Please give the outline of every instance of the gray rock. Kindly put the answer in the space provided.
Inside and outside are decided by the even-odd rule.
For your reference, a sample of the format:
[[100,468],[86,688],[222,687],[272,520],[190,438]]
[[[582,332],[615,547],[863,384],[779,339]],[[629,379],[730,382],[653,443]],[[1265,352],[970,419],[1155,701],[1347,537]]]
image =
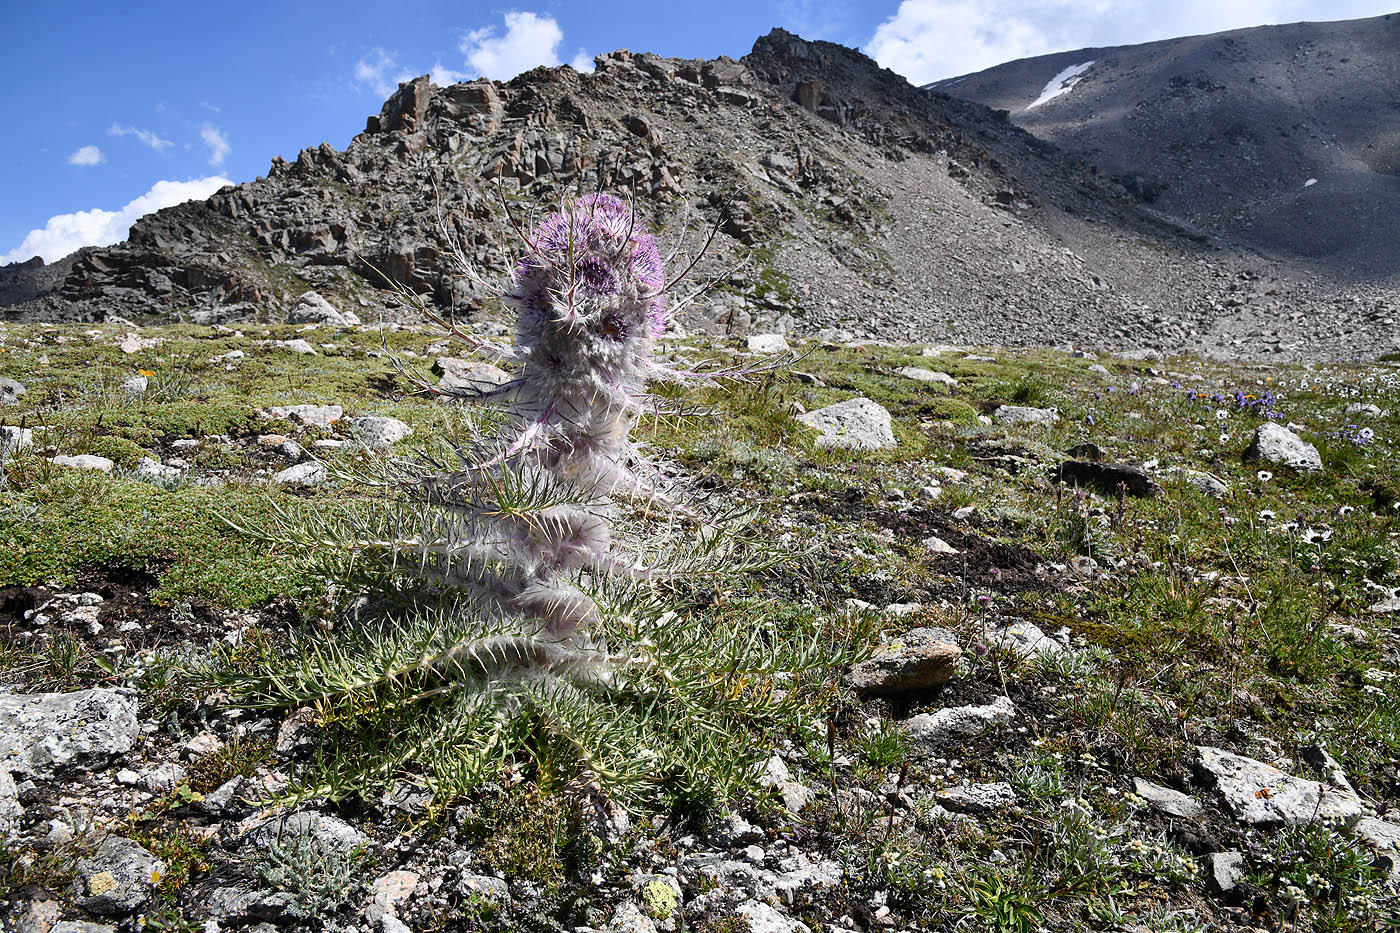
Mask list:
[[1005,782],[990,782],[992,783],[966,784],[956,787],[940,789],[935,795],[936,802],[947,810],[958,813],[975,814],[993,813],[1017,802],[1017,795],[1011,785]]
[[1378,418],[1383,416],[1385,412],[1377,406],[1371,403],[1353,403],[1347,405],[1345,409],[1345,415],[1349,417],[1360,415],[1369,418]]
[[467,872],[462,875],[458,885],[458,892],[465,897],[475,896],[500,902],[508,902],[510,898],[509,887],[505,881],[495,877]]
[[784,335],[775,333],[771,334],[760,334],[747,336],[746,341],[748,350],[753,353],[770,354],[790,352],[790,346]]
[[493,365],[475,360],[451,357],[439,357],[434,361],[433,370],[441,375],[439,386],[443,390],[458,391],[470,394],[485,392],[510,382],[512,378],[511,374]]
[[1292,431],[1274,422],[1266,422],[1257,429],[1249,446],[1243,455],[1246,461],[1261,461],[1306,472],[1318,472],[1322,470],[1321,457],[1316,447],[1304,441]]
[[106,761],[109,757],[131,751],[139,734],[135,693],[127,689],[96,688],[72,693],[18,694],[0,694],[0,766],[16,774],[34,777],[52,777],[55,772],[66,767],[81,767]]
[[1121,487],[1131,496],[1149,498],[1160,493],[1160,487],[1144,468],[1134,464],[1107,462],[1098,462],[1091,460],[1070,460],[1061,463],[1055,471],[1054,478],[1059,482],[1078,487],[1090,487],[1108,495],[1116,495]]
[[411,427],[399,419],[377,416],[358,416],[350,420],[350,427],[358,439],[368,447],[388,447],[411,436],[414,432]]
[[96,455],[83,454],[79,455],[56,455],[51,460],[55,465],[78,469],[92,470],[110,474],[115,469],[115,463],[110,459]]
[[856,397],[836,404],[799,415],[797,420],[822,432],[816,441],[818,447],[832,447],[856,450],[874,450],[892,448],[897,445],[889,412],[877,403],[863,397]]
[[353,312],[339,311],[315,290],[302,293],[289,313],[288,322],[295,324],[311,323],[342,327],[359,325],[361,321]]
[[777,790],[789,812],[798,813],[815,799],[815,792],[793,778],[787,765],[780,756],[775,754],[766,763],[764,773],[759,779],[760,785],[771,787]]
[[749,900],[739,904],[736,908],[736,914],[744,920],[746,933],[810,933],[810,928],[805,924],[788,916],[769,904],[756,900]]
[[324,465],[319,462],[312,461],[294,465],[274,474],[270,479],[274,484],[292,487],[312,487],[325,483],[328,478],[328,473]]
[[[117,933],[117,927],[111,925],[85,921],[61,921],[48,928],[47,933]],[[26,933],[22,929],[19,933]]]
[[297,338],[289,340],[280,340],[272,341],[273,346],[279,347],[300,355],[316,355],[317,351],[305,338]]
[[1199,745],[1195,762],[1220,795],[1235,818],[1240,822],[1264,826],[1307,823],[1312,821],[1354,823],[1363,815],[1362,803],[1356,796],[1318,782],[1292,776],[1262,762],[1216,748]]
[[301,811],[293,814],[269,818],[251,829],[243,838],[241,845],[259,849],[268,849],[275,845],[285,845],[287,840],[299,836],[310,837],[325,845],[346,852],[365,846],[369,841],[367,837],[349,824],[338,818],[314,811]]
[[1209,888],[1217,894],[1229,893],[1239,886],[1245,879],[1245,857],[1241,851],[1227,851],[1210,854],[1209,859],[1209,874],[1207,880]]
[[224,886],[214,889],[204,900],[203,905],[209,916],[215,919],[237,923],[252,923],[260,921],[277,921],[286,917],[293,898],[289,892],[254,891],[232,886]]
[[0,404],[16,404],[21,396],[27,394],[28,389],[24,384],[12,379],[0,377]]
[[183,472],[177,468],[165,465],[150,457],[143,457],[132,472],[132,477],[146,482],[158,484],[165,484],[178,482]]
[[1022,620],[1014,620],[1001,627],[987,630],[984,635],[989,644],[1007,649],[1022,657],[1053,656],[1069,650],[1062,643],[1046,634],[1033,623]]
[[33,430],[16,426],[6,426],[0,425],[0,457],[4,457],[31,446],[33,442]]
[[957,380],[946,373],[936,371],[921,367],[903,367],[897,370],[897,374],[917,381],[940,384],[944,385],[951,389],[957,386]]
[[956,555],[962,553],[942,539],[936,536],[930,536],[922,540],[921,545],[933,554]]
[[298,424],[328,429],[343,416],[343,408],[337,405],[322,405],[299,404],[286,406],[273,406],[267,410],[272,418],[291,421]]
[[1016,706],[1007,696],[999,696],[990,704],[947,708],[931,713],[924,713],[911,717],[902,725],[917,754],[936,755],[957,741],[965,740],[981,734],[994,726],[1010,723],[1016,714]]
[[235,797],[245,778],[236,776],[226,781],[213,791],[203,795],[195,805],[201,812],[211,816],[218,816],[224,814],[235,803]]
[[616,910],[609,921],[603,928],[603,933],[657,933],[657,927],[654,921],[649,917],[634,903],[630,901],[625,901]]
[[0,842],[10,839],[18,834],[20,821],[25,811],[20,801],[16,784],[8,769],[0,766]]
[[1230,489],[1227,483],[1219,477],[1209,472],[1190,470],[1185,471],[1186,481],[1204,494],[1213,498],[1221,498],[1227,495]]
[[962,653],[952,632],[942,628],[928,627],[913,629],[880,646],[875,655],[852,668],[845,676],[846,683],[863,696],[893,695],[942,685],[952,678]]
[[22,904],[16,905],[17,922],[15,924],[15,933],[51,933],[63,910],[58,902],[49,898],[30,902],[27,906]]
[[139,844],[121,837],[107,836],[92,856],[77,861],[72,894],[77,904],[88,912],[106,916],[122,916],[133,912],[145,903],[154,891],[159,880],[166,873],[166,865]]
[[1060,419],[1058,414],[1054,409],[1001,405],[993,412],[992,417],[995,422],[1003,424],[1023,424],[1047,426],[1057,423]]
[[1195,799],[1184,793],[1138,778],[1134,778],[1134,793],[1145,800],[1150,806],[1164,813],[1184,819],[1199,820],[1204,814],[1204,809]]
[[1387,872],[1392,879],[1400,879],[1400,824],[1367,816],[1356,823],[1353,831],[1357,838],[1375,853],[1377,866]]
[[1400,593],[1387,599],[1378,602],[1368,607],[1368,611],[1378,614],[1400,613]]
[[121,384],[121,388],[126,394],[134,396],[144,395],[148,388],[149,384],[148,377],[143,374],[138,373],[126,377]]

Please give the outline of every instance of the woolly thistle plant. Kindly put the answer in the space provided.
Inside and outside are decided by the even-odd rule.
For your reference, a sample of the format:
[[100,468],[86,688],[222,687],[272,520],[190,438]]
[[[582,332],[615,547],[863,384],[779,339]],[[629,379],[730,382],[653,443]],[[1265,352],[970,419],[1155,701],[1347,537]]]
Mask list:
[[471,404],[454,408],[459,424],[436,448],[409,459],[379,460],[346,477],[371,492],[351,506],[283,512],[276,526],[252,532],[320,553],[336,583],[364,586],[368,608],[332,627],[300,636],[289,646],[230,656],[221,679],[243,703],[260,708],[311,708],[324,733],[300,792],[318,796],[372,795],[401,780],[426,785],[441,802],[461,795],[509,770],[549,782],[594,779],[626,803],[643,804],[667,795],[712,799],[730,797],[750,785],[772,732],[799,729],[824,700],[832,673],[855,656],[851,632],[824,627],[811,612],[780,624],[758,615],[738,619],[688,608],[677,598],[702,586],[725,586],[773,564],[773,555],[745,530],[744,519],[686,500],[632,437],[644,414],[675,411],[671,402],[648,391],[657,381],[705,383],[744,377],[743,371],[679,371],[653,357],[653,344],[667,329],[671,288],[657,244],[628,205],[603,193],[568,199],[527,235],[516,225],[524,250],[501,297],[516,314],[514,346],[493,346],[417,304],[453,337],[514,367],[509,382],[481,391],[442,389],[396,362],[421,390]]

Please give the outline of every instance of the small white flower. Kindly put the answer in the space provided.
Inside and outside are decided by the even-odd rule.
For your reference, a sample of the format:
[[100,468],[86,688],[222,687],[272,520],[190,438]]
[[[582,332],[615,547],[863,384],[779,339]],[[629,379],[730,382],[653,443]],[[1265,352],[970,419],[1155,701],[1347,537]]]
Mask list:
[[1276,513],[1272,510],[1264,509],[1259,512],[1258,516],[1261,520],[1268,521],[1274,521],[1277,517]]
[[1231,439],[1231,435],[1227,432],[1223,432],[1219,435],[1218,442],[1222,444],[1227,443]]
[[1216,411],[1216,419],[1219,421],[1223,421],[1229,418],[1229,412],[1225,410],[1221,409]]
[[1267,470],[1261,470],[1256,473],[1258,479],[1262,482],[1267,482],[1273,479],[1273,474]]

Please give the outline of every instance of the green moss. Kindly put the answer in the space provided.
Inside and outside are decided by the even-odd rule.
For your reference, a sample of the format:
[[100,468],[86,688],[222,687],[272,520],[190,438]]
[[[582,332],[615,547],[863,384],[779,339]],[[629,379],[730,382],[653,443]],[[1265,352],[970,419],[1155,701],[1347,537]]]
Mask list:
[[960,425],[978,425],[978,410],[967,402],[953,398],[937,398],[928,401],[922,408],[920,413],[930,420],[951,421]]
[[81,452],[108,458],[123,469],[133,469],[143,457],[151,456],[150,452],[137,443],[124,437],[116,436],[93,436],[81,445]]

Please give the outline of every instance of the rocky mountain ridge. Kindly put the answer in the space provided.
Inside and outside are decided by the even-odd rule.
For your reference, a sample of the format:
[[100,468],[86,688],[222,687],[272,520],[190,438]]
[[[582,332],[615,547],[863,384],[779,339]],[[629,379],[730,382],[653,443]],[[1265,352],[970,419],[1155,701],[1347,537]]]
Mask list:
[[1144,205],[1141,191],[1009,123],[1005,114],[943,94],[922,92],[856,51],[773,30],[742,60],[680,60],[620,51],[598,57],[595,74],[541,67],[504,84],[480,80],[437,89],[426,76],[404,83],[343,152],[324,142],[289,161],[275,158],[267,176],[140,219],[123,245],[84,250],[50,267],[0,269],[0,299],[9,317],[24,320],[283,320],[309,289],[367,320],[404,315],[385,285],[398,281],[442,309],[468,318],[495,312],[486,290],[461,271],[459,258],[489,278],[508,269],[518,242],[503,201],[523,228],[572,186],[630,192],[668,244],[720,217],[720,233],[699,270],[718,282],[682,319],[684,327],[712,332],[835,330],[860,337],[1207,351],[1235,354],[1370,356],[1393,348],[1395,296],[1382,286],[1312,280]]

